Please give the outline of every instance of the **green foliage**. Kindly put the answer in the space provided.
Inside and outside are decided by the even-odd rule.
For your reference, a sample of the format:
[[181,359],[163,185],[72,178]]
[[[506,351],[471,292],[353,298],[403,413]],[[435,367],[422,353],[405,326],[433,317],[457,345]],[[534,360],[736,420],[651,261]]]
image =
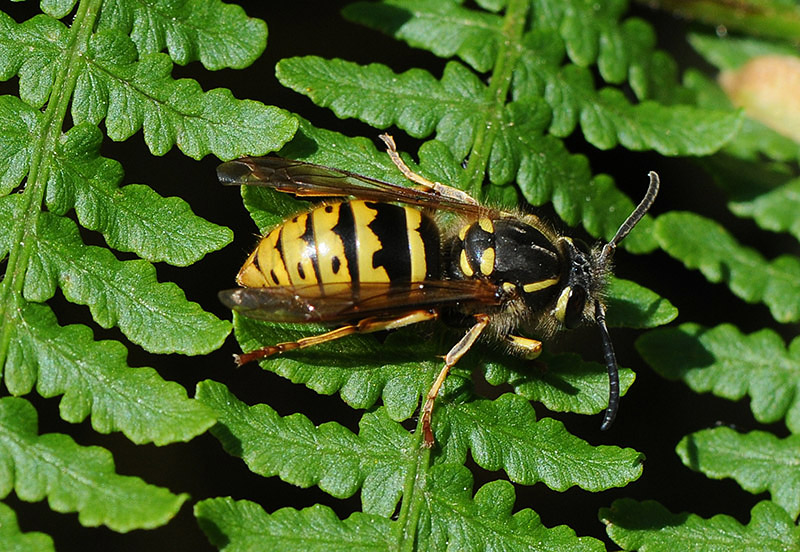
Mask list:
[[[633,78],[645,74],[643,59],[651,56],[654,42],[651,29],[634,19],[618,27],[624,3],[619,1],[592,5],[582,2],[535,2],[532,8],[534,24],[530,32],[510,34],[501,17],[482,14],[444,2],[439,6],[416,0],[394,0],[385,4],[359,3],[344,12],[361,23],[390,32],[397,38],[447,57],[455,53],[479,71],[486,71],[511,51],[518,51],[511,92],[515,101],[524,105],[529,96],[543,97],[553,111],[549,131],[558,136],[567,136],[579,123],[588,142],[602,149],[612,148],[619,143],[632,150],[653,149],[667,155],[701,155],[715,151],[732,137],[736,129],[735,115],[697,110],[693,107],[667,108],[653,102],[630,103],[619,90],[612,88],[594,89],[591,73],[584,67],[596,61],[606,82],[619,83],[629,71]],[[457,97],[439,105],[439,109],[472,112],[493,109],[492,96],[480,93],[480,84],[472,81]],[[463,37],[459,46],[441,51],[438,36],[445,33],[452,37]],[[476,49],[489,43],[488,52],[498,52],[493,58],[480,62],[465,43]],[[323,83],[331,77],[336,80],[334,61],[326,76],[316,72],[309,80],[322,76],[314,88],[325,90]],[[394,7],[403,19],[403,25],[386,17],[387,6]],[[393,82],[390,87],[377,76],[377,88],[387,95],[396,89]],[[399,94],[408,95],[404,83],[412,88],[431,83],[405,82],[401,79]],[[406,128],[404,119],[390,121],[414,136],[416,127]],[[518,124],[513,113],[503,114],[505,125]],[[450,80],[446,71],[441,84],[446,87],[462,80]],[[325,105],[332,100],[323,93],[315,102]],[[350,116],[334,103],[331,108],[341,116]],[[425,32],[434,21],[438,22],[436,33]],[[575,65],[561,65],[567,53]],[[682,129],[665,135],[663,128]],[[447,12],[443,18],[437,19],[444,8]],[[496,112],[483,119],[501,115]],[[707,133],[714,128],[713,138]]]
[[758,550],[765,552],[795,550],[800,544],[800,530],[782,508],[770,502],[761,502],[752,509],[750,523],[744,526],[728,515],[717,515],[707,520],[693,514],[673,514],[655,501],[636,502],[630,499],[616,500],[610,509],[602,509],[600,513],[601,520],[607,525],[609,534],[627,550],[638,550],[650,552],[668,552],[676,550],[701,550],[709,552],[724,552]]
[[670,302],[650,290],[631,281],[618,278],[611,278],[606,293],[609,311],[608,322],[610,326],[621,326],[637,328],[651,328],[667,324],[677,317],[678,311]]
[[[217,349],[233,328],[243,351],[322,332],[323,326],[261,323],[234,315],[233,325],[206,311],[215,298],[199,297],[200,305],[166,277],[158,262],[206,274],[194,264],[232,241],[233,233],[196,215],[188,201],[154,192],[149,183],[127,183],[120,163],[106,156],[107,141],[142,140],[151,154],[228,159],[271,152],[404,185],[409,184],[371,136],[353,139],[277,107],[243,99],[172,73],[247,67],[266,48],[267,24],[220,0],[173,0],[155,5],[125,0],[43,0],[40,14],[20,23],[0,11],[0,77],[14,93],[0,96],[0,357],[6,397],[0,398],[0,496],[47,503],[54,512],[75,512],[79,523],[121,532],[164,525],[188,497],[116,472],[110,452],[61,433],[39,433],[34,402],[58,399],[60,419],[102,433],[118,432],[131,443],[165,445],[189,440],[209,429],[225,450],[255,474],[343,499],[359,495],[361,509],[344,518],[327,505],[269,511],[251,501],[207,497],[194,505],[195,518],[213,546],[228,550],[604,550],[604,544],[566,525],[547,526],[522,498],[538,482],[546,494],[570,490],[578,496],[624,486],[642,475],[645,455],[631,448],[591,444],[574,433],[572,414],[595,415],[606,407],[609,380],[604,367],[545,340],[545,352],[534,361],[520,360],[480,342],[451,371],[435,403],[432,450],[423,446],[419,409],[442,366],[441,358],[464,333],[461,329],[411,327],[384,335],[352,336],[261,362],[263,368],[361,411],[356,432],[335,419],[316,425],[301,402],[285,417],[269,404],[246,405],[224,384],[203,380],[191,399],[183,386],[163,378],[171,362],[154,354],[202,355]],[[691,68],[679,78],[676,61],[656,49],[657,33],[648,22],[627,16],[627,2],[575,0],[386,0],[349,5],[345,17],[444,59],[437,70],[392,67],[310,55],[280,59],[275,70],[279,82],[341,118],[354,118],[379,130],[393,127],[400,149],[412,147],[401,131],[417,139],[414,155],[401,154],[413,171],[505,208],[551,205],[558,231],[609,241],[643,194],[646,175],[620,189],[610,175],[594,173],[588,153],[613,149],[698,158],[712,172],[734,215],[752,218],[760,228],[800,236],[797,210],[797,143],[736,110],[715,81]],[[786,550],[798,547],[797,439],[722,427],[688,434],[676,448],[685,465],[713,479],[731,477],[748,493],[770,492],[771,501],[757,504],[746,526],[723,514],[704,520],[693,514],[672,514],[656,502],[622,499],[600,513],[611,539],[626,550]],[[709,329],[686,321],[678,327],[651,330],[636,343],[642,355],[661,375],[732,400],[748,395],[755,420],[767,423],[783,420],[792,433],[800,432],[797,338],[788,346],[771,327],[748,335],[729,323]],[[746,301],[765,304],[779,323],[800,321],[800,261],[793,255],[760,252],[715,219],[658,205],[620,245],[630,253],[664,252]],[[649,329],[670,323],[679,313],[669,300],[633,281],[609,276],[605,299],[614,339],[628,328]],[[697,51],[720,70],[736,70],[757,54],[797,55],[789,44],[694,34],[688,40]],[[268,189],[243,187],[243,202],[259,229],[265,230],[308,205]],[[0,549],[53,549],[50,537],[31,531],[6,504],[0,503]],[[746,15],[755,32],[780,38],[778,20],[753,9]],[[127,359],[131,345],[151,355],[157,370]],[[80,309],[82,323],[62,319],[62,299]],[[759,2],[785,16],[789,30],[795,13],[779,1]],[[623,395],[637,378],[632,369],[619,369]],[[480,485],[466,465],[482,470]],[[674,297],[675,304],[703,300]],[[653,254],[640,263],[648,271]]]
[[[195,512],[211,540],[221,544],[227,538],[233,551],[268,546],[272,549],[316,549],[333,539],[338,543],[366,550],[400,548],[399,531],[423,549],[440,549],[442,542],[458,543],[458,549],[478,550],[504,543],[516,550],[540,539],[548,549],[590,550],[603,549],[599,542],[578,538],[565,527],[547,530],[530,509],[510,515],[514,500],[513,486],[501,480],[486,484],[472,497],[472,477],[462,465],[468,441],[476,461],[488,469],[506,468],[512,480],[531,484],[538,480],[563,489],[586,481],[595,486],[599,478],[607,478],[603,485],[620,485],[638,476],[641,466],[638,452],[603,446],[594,450],[573,437],[575,448],[555,454],[540,447],[546,443],[565,439],[563,426],[547,418],[537,423],[529,403],[509,394],[495,401],[478,401],[465,405],[448,405],[445,425],[436,438],[450,446],[431,468],[425,466],[429,451],[419,447],[419,435],[410,435],[381,408],[363,415],[358,436],[333,421],[316,427],[301,413],[282,418],[267,405],[244,406],[223,385],[207,381],[199,385],[197,397],[219,413],[219,424],[212,430],[229,453],[242,457],[253,471],[265,476],[274,475],[299,486],[317,485],[335,497],[349,497],[360,489],[364,514],[357,513],[343,522],[319,505],[301,512],[286,508],[269,516],[253,503],[216,499],[199,502]],[[398,519],[389,521],[401,497],[404,505]],[[295,529],[292,537],[286,532],[286,524]],[[585,466],[587,454],[595,459]],[[486,424],[473,423],[479,416]],[[581,459],[573,465],[574,456]]]
[[[178,64],[184,65],[192,61],[200,60],[206,68],[214,70],[228,67],[243,68],[253,62],[266,45],[267,29],[263,21],[247,17],[240,6],[222,3],[218,0],[185,1],[181,0],[162,5],[156,10],[149,7],[117,0],[104,3],[97,25],[99,30],[111,29],[130,35],[140,54],[155,53],[167,49],[171,58]],[[57,19],[65,17],[74,7],[77,0],[54,0],[42,2],[42,10]]]
[[[108,249],[84,245],[72,220],[43,212],[39,217],[35,231],[28,235],[41,246],[30,259],[24,286],[24,297],[31,301],[42,302],[51,298],[59,286],[66,298],[74,303],[88,305],[96,322],[103,327],[117,326],[132,341],[154,353],[179,352],[189,354],[198,354],[211,351],[219,346],[227,333],[228,324],[205,312],[197,304],[186,301],[184,294],[175,284],[157,282],[155,270],[151,264],[143,260],[118,261]],[[0,207],[5,222],[18,221],[20,201],[12,201],[22,196],[8,196]]]
[[0,502],[0,550],[7,552],[22,551],[51,552],[55,550],[52,540],[48,535],[41,533],[25,533],[21,532],[18,525],[16,516],[12,509]]
[[[415,68],[399,76],[382,65],[359,66],[350,62],[311,57],[283,60],[278,64],[277,75],[283,84],[307,95],[318,104],[330,108],[340,117],[357,117],[380,129],[393,124],[415,136],[426,136],[433,132],[458,157],[463,157],[478,140],[485,120],[499,127],[498,134],[487,147],[488,177],[495,184],[505,184],[515,178],[527,200],[536,205],[551,201],[559,214],[568,224],[583,223],[589,232],[609,240],[634,205],[616,191],[609,177],[601,175],[592,179],[584,158],[568,154],[561,141],[545,134],[567,135],[574,129],[574,121],[553,128],[559,113],[553,104],[561,105],[565,115],[581,111],[578,105],[565,105],[567,93],[578,98],[572,86],[560,82],[561,96],[548,107],[540,98],[542,91],[552,89],[545,80],[538,83],[524,64],[539,59],[540,51],[559,39],[547,36],[528,46],[518,63],[525,71],[526,78],[514,75],[515,101],[499,105],[491,91],[475,74],[456,62],[447,63],[441,80]],[[610,104],[607,112],[595,113],[601,100],[591,96],[592,113],[582,117],[584,132],[604,133],[610,128],[616,128],[625,145],[634,149],[656,149],[671,154],[702,154],[719,148],[731,135],[718,132],[720,128],[736,131],[738,118],[735,114],[696,110],[686,107],[668,109],[653,103],[640,103],[623,121],[620,117],[622,96],[606,88],[602,94]],[[648,221],[624,245],[635,251],[653,250],[654,244],[646,240]],[[587,140],[608,149],[616,144],[616,137],[597,138],[587,135]],[[666,117],[680,118],[682,131],[663,135],[660,129],[676,127]],[[714,142],[698,138],[709,134],[708,127],[714,127]],[[697,126],[686,129],[686,120]],[[552,62],[557,65],[563,54]],[[589,79],[588,72],[579,79]]]
[[165,381],[151,368],[129,368],[125,362],[126,348],[117,341],[94,341],[90,328],[80,325],[59,326],[52,312],[46,305],[27,303],[8,320],[14,330],[5,367],[5,383],[10,392],[19,395],[28,394],[35,383],[38,393],[44,397],[62,396],[60,417],[72,423],[81,422],[91,413],[93,429],[103,433],[121,431],[135,443],[152,442],[159,445],[188,440],[207,429],[215,420],[213,413],[196,401],[187,398],[185,389],[178,384]]
[[[424,466],[430,451],[419,447],[419,436],[411,436],[382,409],[363,415],[358,436],[333,421],[316,427],[301,413],[282,418],[266,405],[244,406],[223,385],[206,381],[199,385],[197,397],[219,413],[219,424],[212,430],[229,453],[242,457],[253,471],[265,476],[274,475],[299,486],[317,485],[335,497],[349,497],[360,489],[364,514],[357,513],[342,522],[327,508],[316,506],[300,512],[286,508],[269,516],[254,503],[217,499],[201,501],[194,511],[212,541],[220,544],[227,540],[232,550],[251,549],[267,546],[271,549],[321,549],[332,541],[361,549],[393,549],[401,546],[399,532],[423,549],[439,549],[445,541],[464,550],[481,550],[504,543],[516,549],[540,541],[549,549],[589,550],[603,549],[599,542],[578,538],[565,527],[547,530],[530,509],[510,515],[514,500],[513,486],[502,480],[486,484],[472,497],[472,476],[462,465],[464,451],[449,450],[431,467]],[[529,403],[508,394],[495,402],[485,401],[462,407],[448,415],[453,428],[475,434],[470,437],[438,437],[447,443],[471,439],[473,454],[479,464],[498,456],[501,449],[512,462],[504,462],[519,474],[509,473],[513,479],[542,480],[517,462],[539,465],[546,478],[563,478],[557,484],[565,488],[580,482],[583,476],[594,482],[598,475],[590,473],[596,466],[619,485],[636,476],[641,468],[639,454],[614,447],[599,447],[593,466],[571,466],[571,451],[563,451],[564,458],[542,451],[544,462],[528,456],[531,450],[553,438],[554,423],[546,418],[537,444],[529,438],[537,432]],[[486,428],[467,422],[467,418],[489,414],[495,422]],[[389,521],[401,496],[404,506],[398,519]],[[523,413],[514,426],[507,424],[521,409]],[[575,443],[578,457],[580,448],[588,445]],[[486,439],[493,432],[494,442]]]
[[[612,539],[626,550],[793,550],[800,545],[796,519],[799,513],[796,433],[800,432],[800,407],[798,401],[798,341],[795,328],[769,327],[747,334],[728,322],[710,328],[686,321],[678,327],[652,330],[638,339],[636,347],[648,363],[665,378],[684,381],[694,392],[712,394],[735,401],[747,395],[754,420],[764,423],[784,422],[792,435],[784,438],[740,424],[742,434],[726,426],[692,432],[677,443],[676,452],[685,465],[713,479],[732,478],[742,489],[751,493],[770,492],[772,501],[755,505],[746,526],[722,514],[705,521],[692,514],[673,515],[656,502],[616,501],[611,509],[600,511]],[[800,258],[789,254],[768,255],[742,244],[736,234],[716,221],[694,213],[674,211],[660,216],[655,222],[655,237],[662,249],[688,267],[699,270],[711,282],[723,282],[735,296],[751,303],[764,303],[777,323],[797,322],[800,317]],[[796,175],[800,149],[797,142],[765,123],[746,117],[738,134],[715,155],[701,161],[728,198],[727,206],[735,215],[752,218],[760,228],[799,236]],[[716,3],[675,6],[677,12],[754,34],[786,39],[796,30],[797,8],[793,3],[758,1],[726,6]],[[759,56],[797,62],[796,47],[788,42],[771,42],[745,37],[692,34],[688,41],[705,59],[724,72],[721,81]],[[717,83],[696,71],[689,71],[683,80],[700,107],[734,111],[731,100]],[[798,113],[790,90],[782,103],[779,95],[752,99],[752,103],[742,102],[746,111],[752,106],[779,113],[789,120]],[[700,299],[713,317],[715,306]],[[752,95],[769,87],[743,89]]]
[[785,439],[779,439],[770,433],[755,431],[742,435],[725,426],[698,432],[684,437],[676,449],[684,464],[715,479],[730,477],[734,479],[747,491],[756,494],[768,489],[774,502],[781,507],[794,519],[800,512],[800,474],[796,468],[800,455],[800,436],[793,435]]
[[758,225],[762,228],[776,232],[790,232],[796,239],[800,240],[800,220],[797,219],[796,214],[800,209],[800,179],[793,179],[749,201],[735,201],[730,203],[731,211],[740,216],[753,218]]
[[683,262],[687,267],[699,269],[707,279],[713,282],[725,282],[734,294],[748,302],[762,302],[768,306],[774,318],[780,322],[791,322],[800,320],[800,258],[789,255],[782,255],[770,261],[766,259],[754,249],[743,246],[718,223],[695,214],[686,212],[672,212],[659,217],[656,223],[656,236],[660,245],[667,253]]
[[213,544],[221,549],[233,552],[262,550],[266,548],[272,550],[305,550],[322,552],[329,549],[332,542],[344,548],[368,552],[390,549],[391,531],[391,521],[387,518],[356,512],[342,522],[329,507],[316,505],[302,511],[285,508],[268,515],[259,505],[249,501],[235,501],[231,498],[217,498],[201,501],[195,507],[195,516]]
[[[603,551],[602,543],[587,537],[578,537],[567,527],[546,528],[535,513],[528,509],[511,514],[515,491],[509,482],[499,481],[486,484],[471,497],[472,479],[467,469],[461,468],[451,473],[444,468],[434,468],[432,486],[451,490],[449,494],[434,497],[426,506],[421,523],[419,548],[430,550],[444,549],[448,546],[467,551],[500,549],[507,550],[524,550],[533,548],[545,550]],[[194,508],[201,524],[216,545],[232,551],[258,550],[265,545],[272,550],[329,550],[331,541],[358,551],[378,551],[392,549],[399,531],[403,529],[402,522],[357,512],[341,522],[328,507],[316,505],[301,511],[285,508],[269,515],[252,502],[220,498],[201,502]]]
[[[72,116],[77,124],[87,122],[96,125],[104,120],[110,139],[119,141],[127,139],[139,130],[143,131],[145,141],[154,155],[163,155],[175,144],[188,156],[198,159],[210,153],[224,159],[247,153],[252,154],[276,149],[291,136],[294,126],[289,116],[278,109],[250,101],[236,101],[228,90],[218,88],[204,93],[197,82],[187,79],[175,80],[170,77],[172,65],[168,57],[162,54],[151,54],[138,58],[136,50],[128,37],[108,30],[93,35],[87,47],[88,65],[79,69],[72,106]],[[238,122],[247,121],[247,126]]]
[[[512,128],[508,132],[519,132],[509,143],[526,145],[522,149],[505,152],[512,158],[522,157],[517,182],[524,197],[536,206],[551,201],[558,215],[569,225],[581,224],[594,236],[611,239],[619,226],[634,207],[634,203],[617,189],[609,175],[591,176],[586,157],[569,154],[562,141],[544,133],[544,128],[531,129],[529,125],[521,130]],[[337,167],[396,183],[403,183],[403,179],[385,153],[376,151],[371,142],[346,137],[301,123],[302,140],[292,140],[280,153],[328,166],[338,162]],[[411,168],[436,181],[448,182],[464,189],[469,188],[468,171],[461,170],[460,163],[452,152],[452,147],[436,139],[423,144],[418,152],[420,164],[410,163]],[[649,217],[645,218],[621,245],[629,251],[640,252],[650,251],[656,246]],[[271,199],[249,209],[261,230],[277,223],[282,216],[276,214],[276,208],[265,206]],[[528,118],[535,118],[544,111],[519,115]],[[290,210],[282,201],[277,208],[279,214],[281,207]],[[265,193],[244,191],[246,199],[250,193],[257,195]],[[266,208],[270,212],[268,218],[260,211]]]
[[251,64],[266,47],[267,27],[263,21],[248,17],[239,5],[223,3],[219,0],[178,1],[159,6],[158,11],[138,4],[115,0],[104,4],[98,20],[98,30],[112,29],[129,35],[141,55],[167,50],[171,59],[182,66],[198,59],[207,69],[243,68]]
[[[537,360],[532,369],[530,364],[518,359],[504,359],[500,362],[489,360],[484,367],[486,381],[493,385],[509,384],[516,393],[528,399],[540,402],[549,409],[558,412],[571,412],[583,414],[593,414],[603,410],[608,401],[608,379],[604,371],[604,366],[596,362],[582,361],[579,355],[567,353],[551,355],[545,352]],[[621,391],[626,391],[634,383],[635,375],[630,369],[620,368],[619,372]]]
[[667,9],[684,18],[695,19],[711,26],[743,32],[747,34],[795,42],[800,38],[800,7],[790,0],[745,0],[734,3],[716,2],[687,3],[680,0],[661,0],[660,3]]
[[[330,422],[314,428],[304,416],[297,414],[282,419],[265,404],[247,408],[219,384],[204,382],[198,390],[198,399],[219,413],[219,423],[211,432],[218,436],[228,451],[244,457],[253,470],[264,475],[279,475],[282,479],[302,486],[317,485],[334,496],[349,497],[363,485],[362,500],[365,511],[388,516],[394,511],[404,479],[415,469],[420,453],[418,439],[414,439],[397,423],[390,420],[387,410],[382,408],[364,415],[358,437],[338,424]],[[505,470],[512,481],[529,485],[541,481],[553,489],[562,490],[575,486],[593,490],[623,485],[640,476],[642,457],[633,450],[614,447],[594,447],[568,434],[561,423],[548,418],[538,421],[529,402],[511,394],[506,394],[493,401],[475,400],[465,403],[445,403],[438,414],[436,437],[443,444],[439,464],[463,465],[468,449],[477,464],[490,471]]]
[[228,452],[244,459],[252,471],[263,476],[279,475],[283,480],[302,487],[317,485],[326,492],[338,498],[348,498],[360,490],[364,511],[388,517],[392,514],[400,498],[404,482],[413,466],[414,439],[402,426],[388,417],[385,407],[363,415],[358,436],[336,422],[328,422],[315,428],[307,417],[298,413],[282,418],[265,403],[249,407],[237,399],[221,384],[205,380],[198,386],[197,397],[202,403],[217,411],[220,423],[211,430]]
[[484,485],[472,496],[473,478],[465,467],[453,468],[443,465],[430,470],[430,499],[422,512],[419,524],[418,548],[432,550],[450,546],[465,550],[475,551],[498,548],[523,550],[534,546],[552,550],[603,550],[602,544],[590,538],[576,536],[572,530],[564,526],[549,528],[543,525],[538,515],[528,508],[511,514],[515,498],[513,485],[506,481],[494,481]]
[[723,41],[714,39],[711,35],[696,33],[689,35],[689,43],[707,60],[721,70],[735,69],[740,67],[753,57],[768,55],[796,55],[796,50],[784,42],[770,42],[762,40],[743,38],[732,38]]
[[656,330],[641,337],[636,345],[642,355],[654,369],[669,379],[682,379],[696,392],[711,392],[718,396],[737,401],[746,394],[751,395],[751,408],[756,419],[764,423],[771,423],[785,418],[787,426],[794,433],[800,432],[800,396],[796,393],[800,382],[800,340],[795,339],[788,349],[779,335],[772,330],[764,329],[748,336],[744,335],[732,325],[725,324],[709,329],[695,324],[687,323],[675,328]]
[[[105,120],[109,138],[117,141],[127,139],[139,130],[143,130],[145,141],[155,155],[164,155],[174,144],[189,156],[199,159],[210,152],[227,159],[244,153],[256,154],[276,149],[291,136],[293,129],[290,118],[279,109],[254,102],[235,100],[228,90],[217,89],[204,93],[196,82],[188,79],[175,80],[170,77],[172,62],[165,54],[139,52],[130,37],[110,26],[88,36],[80,56],[71,55],[68,49],[72,31],[56,20],[43,16],[38,16],[18,26],[4,15],[0,17],[0,25],[6,29],[7,47],[13,44],[17,51],[0,69],[0,75],[6,78],[20,74],[20,97],[34,107],[40,107],[46,100],[71,99],[71,113],[76,125],[85,122],[96,125]],[[57,96],[67,91],[56,88],[58,72],[65,70],[65,63],[69,63],[73,88],[66,97]],[[34,49],[36,56],[26,56],[20,46]],[[234,122],[249,121],[249,128]]]
[[641,475],[643,456],[632,449],[604,446],[593,447],[568,433],[561,423],[550,418],[544,418],[537,422],[535,414],[529,402],[515,395],[505,394],[494,400],[478,400],[465,403],[451,403],[444,405],[438,423],[436,435],[442,444],[442,462],[465,463],[468,449],[477,464],[490,471],[505,470],[512,481],[531,485],[540,481],[552,489],[562,491],[574,486],[593,491],[624,485]]
[[[163,198],[147,186],[132,184],[119,188],[124,173],[120,164],[99,155],[102,134],[97,127],[85,124],[71,128],[65,135],[56,152],[58,163],[53,169],[48,182],[45,200],[49,211],[62,215],[74,208],[79,221],[84,228],[101,232],[109,246],[120,251],[132,252],[151,262],[165,262],[178,266],[187,266],[199,260],[205,255],[227,245],[232,239],[232,233],[226,228],[217,226],[193,214],[188,204],[177,197]],[[177,219],[181,221],[181,232],[175,232],[170,223]]]
[[[135,443],[165,444],[190,440],[214,424],[215,412],[187,395],[186,389],[147,367],[131,368],[127,359],[130,342],[154,353],[206,354],[220,346],[232,327],[189,300],[175,283],[160,281],[154,262],[186,267],[231,242],[232,232],[198,217],[182,198],[162,196],[144,184],[124,184],[122,164],[100,155],[104,126],[110,139],[123,140],[140,131],[152,152],[161,156],[174,146],[195,159],[212,152],[223,158],[278,149],[294,132],[297,122],[282,110],[252,101],[235,100],[228,90],[203,91],[195,80],[171,78],[173,59],[182,65],[198,59],[209,68],[245,67],[259,56],[266,42],[266,24],[247,17],[241,8],[214,0],[180,1],[157,7],[124,1],[43,1],[43,13],[21,22],[0,11],[0,79],[18,87],[18,95],[0,95],[0,255],[4,272],[0,287],[0,362],[6,394],[60,397],[60,417],[75,424],[90,419],[92,429],[102,433],[119,432]],[[70,436],[54,432],[38,436],[35,406],[22,398],[0,397],[2,499],[14,491],[19,499],[30,502],[46,500],[53,512],[77,512],[77,521],[86,527],[103,525],[117,532],[161,526],[173,518],[187,497],[146,483],[137,477],[117,475],[109,450],[80,446]],[[19,532],[14,513],[1,504],[2,549],[53,549],[53,544],[45,535]],[[51,304],[58,293],[73,304],[88,306],[88,323],[60,325]],[[97,330],[115,327],[127,341],[96,340]],[[249,120],[253,126],[245,129],[238,120]],[[69,15],[69,25],[58,20]]]
[[[418,345],[414,351],[408,351],[408,339],[393,334],[381,345],[371,336],[355,336],[299,351],[295,354],[278,357],[265,364],[266,368],[296,383],[303,384],[321,395],[339,392],[342,399],[353,408],[370,408],[380,397],[393,419],[402,420],[410,418],[418,407],[419,399],[426,394],[431,380],[439,368],[433,343],[429,341]],[[234,314],[234,327],[243,351],[252,350],[265,344],[298,339],[315,332],[320,333],[325,329],[320,326],[293,324],[266,324]]]
[[452,2],[431,3],[420,1],[397,1],[379,3],[355,2],[345,7],[342,12],[343,16],[352,21],[371,26],[406,42],[412,46],[429,50],[439,57],[446,58],[457,56],[479,71],[485,72],[491,69],[495,62],[499,51],[503,20],[501,16],[469,9]]
[[50,507],[59,512],[78,512],[80,523],[86,526],[104,525],[116,531],[128,531],[135,528],[157,527],[173,517],[188,495],[175,495],[165,489],[146,484],[140,478],[116,475],[110,452],[99,447],[81,447],[64,434],[37,434],[37,417],[34,408],[24,399],[7,397],[0,400],[0,425],[3,437],[0,441],[0,495],[4,498],[13,490],[21,500],[37,501],[47,498]]

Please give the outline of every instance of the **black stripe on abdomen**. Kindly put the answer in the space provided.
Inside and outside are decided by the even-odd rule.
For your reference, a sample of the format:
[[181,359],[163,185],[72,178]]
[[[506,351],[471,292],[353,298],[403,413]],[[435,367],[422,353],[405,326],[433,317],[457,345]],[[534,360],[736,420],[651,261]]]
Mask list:
[[441,243],[439,230],[433,219],[423,214],[419,228],[416,230],[423,242],[424,246],[424,254],[426,265],[426,279],[433,280],[439,279],[443,276],[441,272],[442,271],[440,258],[441,252]]
[[312,212],[308,212],[306,219],[306,223],[303,235],[299,238],[306,243],[306,253],[310,259],[315,276],[315,279],[321,286],[322,284],[316,246],[314,233]]
[[351,204],[346,202],[339,207],[339,217],[335,226],[331,229],[340,239],[343,246],[346,263],[355,296],[359,285],[359,271],[357,249],[357,243],[354,225],[355,221]]
[[367,206],[377,212],[375,218],[368,226],[380,242],[381,248],[373,254],[373,268],[383,267],[391,282],[407,282],[411,280],[411,262],[405,208],[390,204],[367,202]]

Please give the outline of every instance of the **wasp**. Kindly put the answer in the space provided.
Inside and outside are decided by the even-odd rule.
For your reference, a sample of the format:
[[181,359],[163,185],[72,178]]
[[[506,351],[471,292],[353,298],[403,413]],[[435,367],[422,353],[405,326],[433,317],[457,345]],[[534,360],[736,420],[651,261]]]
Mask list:
[[[484,206],[463,191],[417,175],[401,159],[391,136],[381,135],[390,158],[413,186],[400,186],[339,169],[276,157],[244,157],[218,166],[219,181],[231,185],[257,185],[321,202],[290,218],[263,236],[235,278],[240,287],[220,292],[222,303],[247,317],[272,322],[321,322],[335,327],[328,332],[270,346],[236,356],[238,365],[356,334],[389,330],[436,319],[468,329],[444,357],[444,365],[431,387],[420,412],[425,447],[435,443],[431,427],[434,402],[449,371],[482,335],[504,343],[510,352],[531,359],[541,354],[542,341],[515,334],[519,329],[545,339],[562,327],[571,328],[587,322],[598,326],[609,379],[609,400],[600,429],[609,428],[619,407],[619,382],[617,362],[607,326],[603,294],[615,248],[651,208],[659,188],[658,174],[649,172],[650,184],[643,199],[618,230],[610,242],[590,248],[583,242],[561,234],[537,215]],[[443,223],[442,212],[453,213],[448,224]]]

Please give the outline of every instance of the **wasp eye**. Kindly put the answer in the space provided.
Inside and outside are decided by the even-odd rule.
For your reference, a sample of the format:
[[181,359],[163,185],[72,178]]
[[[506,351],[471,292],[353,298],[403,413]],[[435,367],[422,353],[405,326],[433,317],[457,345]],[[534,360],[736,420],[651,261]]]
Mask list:
[[587,297],[586,290],[580,286],[572,286],[570,294],[566,306],[564,316],[564,323],[567,328],[571,329],[580,325],[583,320],[583,315]]

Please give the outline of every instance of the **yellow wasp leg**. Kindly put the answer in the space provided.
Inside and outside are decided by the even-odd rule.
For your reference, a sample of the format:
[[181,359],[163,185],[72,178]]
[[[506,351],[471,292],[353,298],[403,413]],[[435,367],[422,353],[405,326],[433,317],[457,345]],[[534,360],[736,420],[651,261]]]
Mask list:
[[428,393],[422,411],[422,427],[424,439],[423,445],[427,448],[431,448],[434,443],[434,438],[431,427],[432,414],[435,400],[446,377],[451,369],[458,361],[472,346],[490,322],[490,316],[483,314],[476,315],[477,323],[473,325],[456,345],[452,347],[446,356],[444,365]]
[[383,134],[378,137],[386,144],[388,153],[393,162],[406,178],[428,190],[431,190],[445,198],[463,203],[478,204],[476,200],[466,193],[454,187],[431,181],[411,170],[400,157],[397,151],[395,142],[392,136],[387,134]]
[[432,311],[418,310],[399,317],[388,318],[371,317],[360,320],[358,323],[340,327],[323,334],[302,338],[294,342],[286,342],[277,344],[234,356],[237,365],[241,365],[287,351],[311,347],[356,333],[367,333],[385,330],[390,330],[417,323],[436,319],[438,314]]
[[508,335],[505,339],[506,343],[509,345],[512,352],[520,356],[525,359],[531,360],[536,358],[541,354],[542,348],[542,342],[520,336]]

